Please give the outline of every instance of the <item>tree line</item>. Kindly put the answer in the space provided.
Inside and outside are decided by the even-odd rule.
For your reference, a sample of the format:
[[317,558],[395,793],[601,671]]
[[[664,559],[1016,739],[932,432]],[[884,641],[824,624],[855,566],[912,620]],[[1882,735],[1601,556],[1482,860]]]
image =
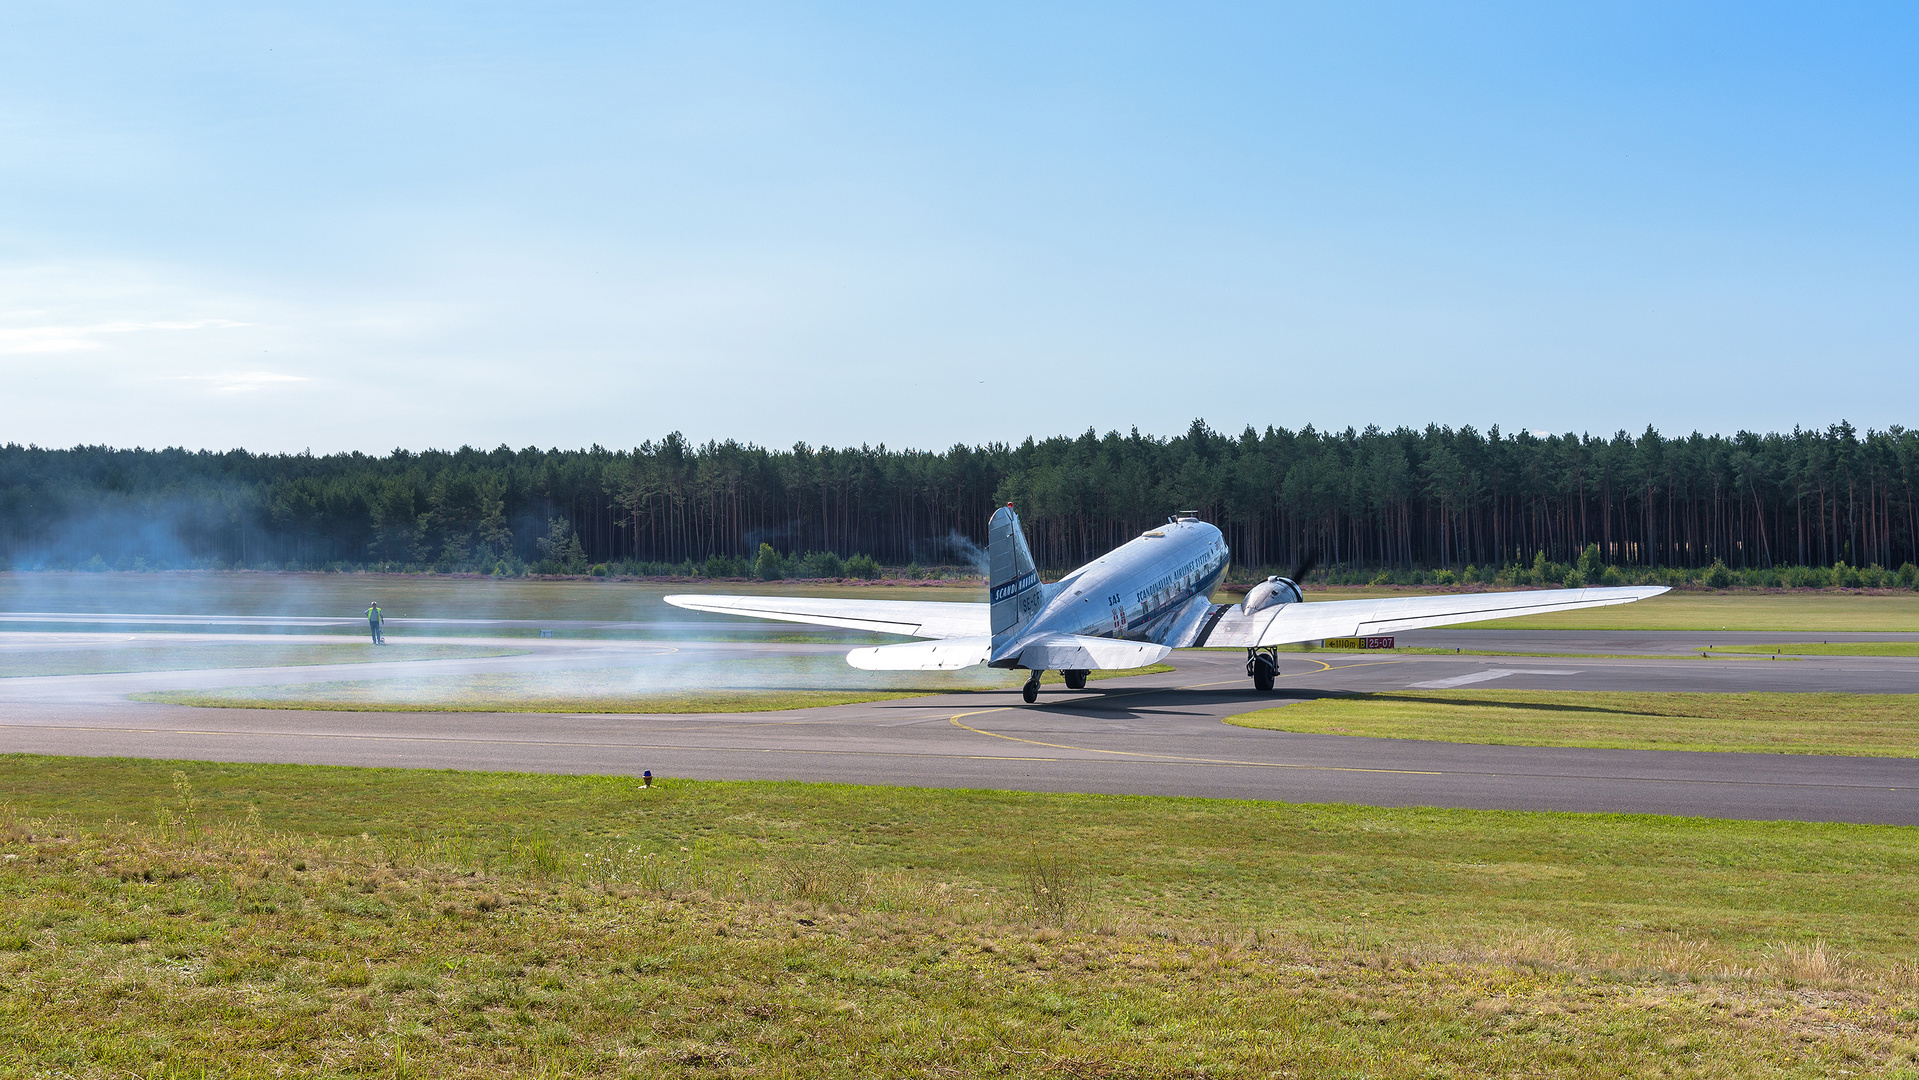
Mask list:
[[1441,427],[1327,431],[1273,427],[1227,435],[1198,421],[1173,438],[1114,431],[929,451],[868,446],[773,449],[731,440],[694,445],[677,433],[627,449],[462,449],[322,455],[6,445],[0,449],[0,560],[13,567],[299,567],[511,572],[604,565],[660,570],[714,567],[752,573],[764,545],[798,567],[809,553],[841,561],[861,554],[886,565],[967,563],[994,507],[1011,502],[1026,521],[1036,559],[1050,568],[1076,565],[1187,509],[1222,528],[1240,566],[1288,567],[1314,554],[1328,566],[1395,573],[1588,562],[1622,568],[1895,567],[1918,558],[1919,434],[1899,426],[1862,433],[1846,423],[1788,433],[1557,435]]

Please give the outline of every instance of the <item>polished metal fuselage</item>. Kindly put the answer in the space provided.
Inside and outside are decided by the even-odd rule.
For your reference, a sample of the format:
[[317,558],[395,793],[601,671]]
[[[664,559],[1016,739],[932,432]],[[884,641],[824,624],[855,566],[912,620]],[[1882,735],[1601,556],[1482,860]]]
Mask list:
[[1164,644],[1211,610],[1210,597],[1229,565],[1229,551],[1218,528],[1195,519],[1183,519],[1153,529],[1047,586],[1046,602],[1023,638],[1049,633],[1115,638]]

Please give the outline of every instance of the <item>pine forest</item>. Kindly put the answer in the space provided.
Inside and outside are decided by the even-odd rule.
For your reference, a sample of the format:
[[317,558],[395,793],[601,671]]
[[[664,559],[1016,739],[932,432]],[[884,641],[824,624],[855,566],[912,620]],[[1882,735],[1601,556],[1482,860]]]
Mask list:
[[1560,572],[1620,580],[1717,568],[1792,584],[1790,568],[1816,568],[1825,585],[1858,568],[1897,568],[1919,558],[1919,434],[1900,427],[1861,433],[1846,423],[1786,434],[1587,436],[1439,427],[1329,431],[1275,427],[1225,435],[1198,421],[1175,438],[1113,431],[934,451],[800,446],[780,450],[731,441],[693,445],[676,433],[626,450],[499,449],[325,455],[5,445],[0,451],[0,565],[18,569],[258,568],[707,574],[711,576],[874,576],[881,567],[965,565],[994,507],[1010,503],[1022,514],[1037,560],[1057,570],[1088,560],[1183,510],[1221,527],[1241,568],[1288,567],[1311,555],[1333,576],[1385,580],[1556,565]]

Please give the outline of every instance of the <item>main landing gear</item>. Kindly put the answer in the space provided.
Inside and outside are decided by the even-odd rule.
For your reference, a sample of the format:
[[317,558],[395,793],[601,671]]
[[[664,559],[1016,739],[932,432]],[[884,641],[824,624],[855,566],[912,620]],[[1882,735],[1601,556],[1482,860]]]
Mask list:
[[1255,689],[1264,694],[1273,690],[1277,673],[1277,647],[1258,648],[1250,646],[1247,650],[1247,673],[1253,680]]
[[[1035,703],[1038,696],[1040,683],[1043,672],[1039,670],[1032,670],[1022,689],[1022,697],[1027,704]],[[1066,687],[1070,690],[1083,690],[1088,680],[1089,670],[1078,669],[1061,671]]]

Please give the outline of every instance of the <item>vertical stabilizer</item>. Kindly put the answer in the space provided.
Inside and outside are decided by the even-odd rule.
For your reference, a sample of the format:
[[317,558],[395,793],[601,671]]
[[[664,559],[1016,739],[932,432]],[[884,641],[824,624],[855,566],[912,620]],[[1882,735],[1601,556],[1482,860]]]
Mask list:
[[1043,590],[1019,518],[1009,505],[998,509],[990,520],[988,553],[989,557],[990,622],[996,654],[1001,645],[1015,640],[1038,614],[1043,602]]

